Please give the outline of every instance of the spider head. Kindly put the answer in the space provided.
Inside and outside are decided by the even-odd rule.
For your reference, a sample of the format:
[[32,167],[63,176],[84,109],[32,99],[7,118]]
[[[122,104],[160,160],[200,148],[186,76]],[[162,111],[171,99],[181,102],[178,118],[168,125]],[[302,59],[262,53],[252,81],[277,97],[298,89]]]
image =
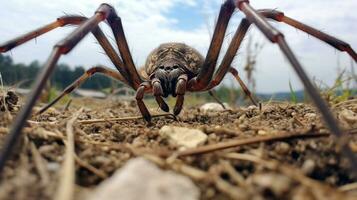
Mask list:
[[185,73],[184,67],[181,63],[174,59],[163,60],[165,61],[158,63],[158,66],[154,72],[154,77],[160,80],[163,91],[163,97],[166,97],[170,95],[170,94],[175,97],[176,95],[176,85],[179,76]]

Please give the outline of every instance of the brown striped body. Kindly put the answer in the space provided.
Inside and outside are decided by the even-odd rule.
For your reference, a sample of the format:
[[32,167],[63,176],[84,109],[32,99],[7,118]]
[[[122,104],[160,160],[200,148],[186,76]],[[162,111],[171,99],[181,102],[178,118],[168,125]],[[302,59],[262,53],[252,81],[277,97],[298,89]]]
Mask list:
[[166,43],[162,44],[151,52],[147,58],[144,68],[148,78],[152,75],[161,65],[161,64],[169,60],[173,60],[179,63],[179,66],[183,68],[184,71],[188,73],[188,75],[194,76],[198,74],[199,70],[203,64],[204,58],[197,50],[185,44],[181,43],[177,43],[171,42],[173,43]]

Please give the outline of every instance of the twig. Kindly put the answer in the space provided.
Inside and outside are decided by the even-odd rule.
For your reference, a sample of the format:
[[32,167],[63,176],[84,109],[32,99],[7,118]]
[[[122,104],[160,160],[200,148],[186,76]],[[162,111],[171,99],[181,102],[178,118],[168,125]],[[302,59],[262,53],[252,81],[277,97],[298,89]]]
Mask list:
[[286,176],[289,177],[310,189],[312,194],[314,195],[316,199],[346,199],[346,195],[331,187],[327,185],[321,183],[306,176],[298,169],[286,163],[282,164],[274,160],[269,160],[260,158],[260,157],[249,154],[233,153],[228,153],[223,155],[223,157],[229,159],[242,160],[252,162],[271,170],[280,172]]
[[356,190],[357,190],[357,182],[355,182],[353,183],[347,184],[342,186],[337,189],[344,192],[346,192]]
[[[223,142],[210,145],[207,145],[195,148],[188,149],[183,151],[177,152],[174,154],[178,157],[183,156],[187,156],[199,154],[203,154],[212,152],[225,149],[241,146],[245,145],[254,144],[262,142],[268,142],[284,140],[290,139],[305,138],[315,138],[332,136],[334,136],[329,133],[313,133],[311,129],[307,131],[303,132],[287,133],[286,131],[282,131],[279,133],[273,135],[261,136],[254,137],[250,138],[239,139],[231,140],[227,142]],[[357,129],[351,129],[346,131],[348,136],[350,134],[355,134],[357,133]]]
[[240,146],[245,145],[258,143],[263,142],[267,142],[281,140],[300,138],[307,138],[326,137],[331,135],[328,133],[311,133],[311,130],[308,131],[303,133],[299,132],[295,133],[286,133],[285,131],[280,134],[263,136],[259,136],[251,138],[239,139],[232,140],[227,142],[223,142],[199,147],[185,150],[177,153],[179,157],[180,156],[186,156],[198,154],[202,154],[211,152]]
[[155,155],[147,154],[141,154],[133,153],[137,156],[140,156],[145,158],[161,167],[165,167],[187,176],[196,181],[208,183],[212,183],[218,190],[227,195],[233,199],[247,199],[243,198],[245,193],[241,188],[236,187],[220,177],[219,175],[212,170],[208,172],[202,170],[186,164],[181,161],[181,160],[173,158],[171,161],[165,160]]
[[352,100],[347,100],[336,104],[332,106],[331,110],[332,108],[333,110],[342,105],[347,104],[357,103],[357,99],[350,99]]
[[72,97],[66,104],[64,108],[63,107],[63,112],[68,111],[69,108],[72,102]]
[[244,177],[237,171],[235,169],[232,165],[231,163],[226,160],[220,160],[220,164],[221,164],[225,172],[229,174],[229,175],[236,184],[243,187],[244,187],[248,186],[246,185]]
[[[108,122],[124,121],[131,120],[143,119],[143,116],[135,116],[133,117],[114,118],[102,119],[82,120],[78,121],[78,123],[85,124],[99,123]],[[158,117],[165,117],[170,116],[176,119],[176,116],[170,113],[164,113],[166,114],[162,114],[152,115],[153,118]]]
[[73,125],[82,111],[83,109],[78,110],[73,116],[67,123],[66,128],[67,138],[66,147],[65,158],[64,162],[62,166],[61,175],[59,186],[56,191],[55,200],[70,200],[73,198],[75,183],[75,171],[74,144],[74,140]]
[[103,179],[109,178],[108,177],[108,175],[103,171],[98,169],[86,162],[81,159],[76,155],[74,155],[76,163],[78,163],[80,166],[85,168],[94,174]]
[[41,155],[37,149],[34,143],[32,141],[30,144],[32,156],[33,156],[34,162],[39,175],[41,178],[41,182],[43,186],[46,186],[50,181],[50,176],[47,170],[46,169],[45,164],[46,164],[44,159],[43,159]]

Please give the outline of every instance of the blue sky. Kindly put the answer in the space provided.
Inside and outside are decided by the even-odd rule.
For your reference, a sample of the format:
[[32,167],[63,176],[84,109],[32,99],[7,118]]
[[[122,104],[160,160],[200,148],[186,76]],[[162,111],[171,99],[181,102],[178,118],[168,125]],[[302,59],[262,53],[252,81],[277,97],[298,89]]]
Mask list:
[[[107,2],[113,5],[122,18],[125,31],[134,60],[138,67],[143,65],[146,57],[153,48],[157,47],[160,43],[174,41],[186,43],[196,48],[205,56],[208,49],[210,38],[219,9],[222,0],[153,0],[149,1],[141,0],[136,1],[122,0],[108,0]],[[355,12],[357,5],[357,0],[328,0],[316,0],[312,1],[304,0],[295,1],[291,0],[251,0],[251,4],[256,8],[276,8],[285,12],[285,14],[333,35],[351,44],[353,48],[357,49],[357,16]],[[96,9],[103,1],[99,0],[78,0],[74,1],[62,0],[51,1],[39,0],[13,0],[1,2],[2,11],[0,15],[0,43],[52,21],[65,13],[91,16]],[[350,69],[351,59],[344,53],[340,53],[329,46],[292,28],[276,23],[272,24],[283,32],[296,55],[311,76],[331,85],[336,77],[338,69]],[[249,35],[254,41],[264,45],[263,49],[257,58],[257,67],[256,71],[257,87],[258,92],[273,92],[290,90],[287,82],[291,81],[294,89],[301,89],[302,85],[286,60],[275,44],[271,43],[254,27],[249,30]],[[72,28],[61,28],[38,38],[36,43],[33,41],[13,50],[5,55],[11,55],[16,62],[28,63],[34,60],[45,61],[53,45],[74,29]],[[92,36],[88,36],[69,54],[63,57],[60,61],[74,65],[82,65],[88,68],[97,64],[102,64],[112,67],[108,59],[102,54],[103,50],[96,44]],[[245,63],[246,40],[242,46],[233,64],[240,72],[244,80],[245,75],[242,69]],[[223,52],[243,15],[238,12],[234,16],[230,25],[224,45]],[[112,35],[106,25],[101,25],[108,36]],[[231,84],[232,80],[228,75],[224,83]]]

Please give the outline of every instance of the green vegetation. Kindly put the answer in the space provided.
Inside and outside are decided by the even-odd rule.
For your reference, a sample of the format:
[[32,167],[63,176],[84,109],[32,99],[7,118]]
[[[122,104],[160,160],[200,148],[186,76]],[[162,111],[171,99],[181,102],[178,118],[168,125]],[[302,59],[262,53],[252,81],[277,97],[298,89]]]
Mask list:
[[[41,64],[37,61],[32,62],[31,64],[27,65],[20,63],[14,63],[11,57],[0,54],[0,70],[5,85],[10,85],[21,84],[21,87],[28,88],[32,85],[31,84],[41,68]],[[84,74],[85,70],[82,66],[77,66],[73,68],[66,64],[58,64],[55,69],[53,74],[51,78],[51,85],[57,89],[61,90],[63,89],[74,81],[79,77]],[[98,74],[92,77],[91,77],[90,81],[85,82],[81,87],[88,89],[99,89],[108,88],[112,86],[112,82],[110,78]]]
[[290,95],[290,99],[293,103],[297,103],[297,97],[296,93],[293,88],[291,83],[289,79],[289,83]]

